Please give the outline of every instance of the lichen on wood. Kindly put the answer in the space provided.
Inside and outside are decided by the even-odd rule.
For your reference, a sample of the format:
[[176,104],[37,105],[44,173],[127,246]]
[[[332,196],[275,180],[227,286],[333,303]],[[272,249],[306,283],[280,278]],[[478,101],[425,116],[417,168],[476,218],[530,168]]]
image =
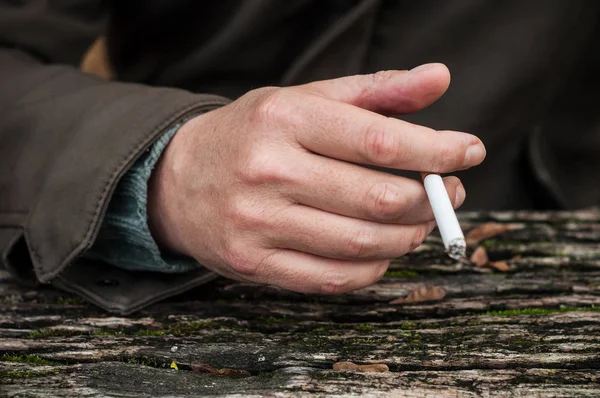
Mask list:
[[[119,396],[187,397],[212,395],[251,396],[426,396],[600,396],[600,212],[594,209],[577,212],[502,212],[462,214],[461,221],[466,231],[488,222],[511,225],[500,234],[484,238],[480,243],[491,261],[508,265],[502,270],[470,264],[457,265],[444,254],[441,240],[434,235],[413,253],[394,260],[387,274],[376,285],[340,296],[315,296],[221,280],[174,299],[155,305],[127,318],[110,315],[72,296],[47,288],[32,290],[18,286],[0,270],[0,395],[25,397],[50,396],[88,397]],[[435,301],[413,299],[390,305],[394,299],[412,297],[427,286],[446,292]],[[378,373],[333,370],[336,363],[352,362],[363,369],[383,370]]]

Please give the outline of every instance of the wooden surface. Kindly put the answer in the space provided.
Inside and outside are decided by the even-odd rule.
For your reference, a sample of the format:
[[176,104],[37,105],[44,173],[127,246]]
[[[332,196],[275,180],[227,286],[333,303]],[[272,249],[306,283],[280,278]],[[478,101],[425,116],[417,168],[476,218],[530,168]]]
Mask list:
[[[600,396],[600,213],[592,211],[573,213],[520,213],[462,214],[462,224],[466,230],[488,221],[510,224],[511,230],[482,242],[492,261],[506,261],[510,269],[504,272],[488,267],[456,264],[443,255],[439,238],[432,237],[414,253],[395,261],[386,277],[372,287],[348,295],[324,297],[306,296],[266,287],[249,286],[222,280],[179,298],[155,306],[128,318],[109,315],[71,296],[51,290],[33,291],[18,287],[0,270],[0,395],[15,397],[65,396],[74,397],[118,396],[181,397],[225,394],[231,396],[389,396],[393,397],[502,396]],[[442,288],[446,295],[442,300],[396,305],[388,303],[424,286]],[[380,373],[332,371],[333,363],[348,360],[358,364],[385,363],[390,371]],[[192,372],[199,364],[248,371],[249,377]],[[173,361],[179,370],[170,369]]]

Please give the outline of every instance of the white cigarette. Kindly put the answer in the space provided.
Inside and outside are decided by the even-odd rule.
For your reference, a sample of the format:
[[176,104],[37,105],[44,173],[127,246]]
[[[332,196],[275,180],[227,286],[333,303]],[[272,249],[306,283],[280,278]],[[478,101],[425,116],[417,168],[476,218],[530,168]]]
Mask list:
[[460,260],[466,258],[466,244],[464,236],[444,184],[443,180],[439,174],[426,174],[423,178],[424,186],[432,208],[436,222],[442,238],[446,251],[450,257],[456,260]]

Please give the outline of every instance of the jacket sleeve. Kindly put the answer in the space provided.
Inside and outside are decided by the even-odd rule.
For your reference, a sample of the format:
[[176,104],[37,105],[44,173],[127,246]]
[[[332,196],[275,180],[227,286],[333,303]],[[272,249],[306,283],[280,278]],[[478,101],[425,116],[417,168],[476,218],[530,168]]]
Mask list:
[[192,258],[161,250],[151,234],[148,222],[147,201],[148,183],[153,169],[170,140],[177,132],[184,121],[180,121],[177,125],[171,128],[158,139],[136,162],[120,180],[111,199],[97,237],[92,247],[83,254],[82,258],[98,261],[131,271],[149,271],[165,273],[180,273],[189,272],[201,266]]
[[[32,0],[26,1],[0,0],[0,247],[3,265],[16,277],[24,281],[54,282],[94,242],[111,196],[118,181],[142,153],[171,126],[189,114],[207,111],[226,104],[228,100],[215,96],[194,94],[181,90],[105,81],[79,71],[77,66],[85,50],[102,32],[107,12],[101,0]],[[83,292],[79,282],[65,282],[68,278],[60,281],[61,287],[83,294],[106,308],[124,312],[158,298],[158,294],[151,300],[140,292],[133,303],[128,297],[112,300],[97,292]]]

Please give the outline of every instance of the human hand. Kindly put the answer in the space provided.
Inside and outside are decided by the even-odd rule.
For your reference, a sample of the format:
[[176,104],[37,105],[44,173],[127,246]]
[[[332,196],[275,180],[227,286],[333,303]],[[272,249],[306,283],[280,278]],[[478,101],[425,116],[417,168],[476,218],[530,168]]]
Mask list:
[[[383,275],[392,259],[416,248],[434,228],[433,215],[422,184],[418,181],[364,168],[359,163],[405,170],[436,172],[451,172],[475,166],[485,158],[485,148],[477,137],[462,132],[438,131],[382,115],[411,113],[424,108],[439,98],[448,87],[450,78],[446,66],[429,63],[411,71],[388,71],[370,75],[353,76],[286,88],[268,87],[251,91],[231,104],[189,120],[172,139],[153,174],[149,189],[149,219],[152,232],[162,247],[193,257],[202,265],[220,274],[234,279],[274,285],[294,291],[310,293],[340,293],[364,287],[375,282]],[[447,177],[444,182],[456,208],[464,201],[465,191],[457,177]]]

